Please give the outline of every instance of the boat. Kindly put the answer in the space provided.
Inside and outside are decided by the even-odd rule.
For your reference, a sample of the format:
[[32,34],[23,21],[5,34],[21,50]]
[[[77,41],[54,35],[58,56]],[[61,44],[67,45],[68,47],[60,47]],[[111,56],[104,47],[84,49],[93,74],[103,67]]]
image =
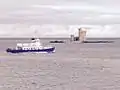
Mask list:
[[29,52],[42,53],[51,53],[55,52],[55,47],[51,46],[46,46],[46,47],[41,44],[40,39],[33,39],[32,42],[28,43],[17,43],[16,48],[8,48],[7,47],[6,52],[11,53],[20,53]]

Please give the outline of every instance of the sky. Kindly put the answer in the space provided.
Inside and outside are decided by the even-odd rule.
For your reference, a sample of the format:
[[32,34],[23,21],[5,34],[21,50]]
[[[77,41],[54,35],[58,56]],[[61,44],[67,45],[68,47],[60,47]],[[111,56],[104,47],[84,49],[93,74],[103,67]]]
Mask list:
[[77,37],[78,28],[83,27],[87,28],[87,37],[120,37],[120,9],[119,11],[120,5],[120,0],[0,0],[0,37],[26,37],[33,36],[37,35],[41,37],[68,37],[72,34],[76,35]]

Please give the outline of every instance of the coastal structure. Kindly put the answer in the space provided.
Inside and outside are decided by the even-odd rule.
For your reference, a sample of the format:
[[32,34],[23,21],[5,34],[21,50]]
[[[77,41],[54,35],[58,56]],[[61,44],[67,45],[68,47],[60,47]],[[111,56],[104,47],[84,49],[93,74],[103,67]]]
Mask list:
[[79,28],[78,30],[78,34],[79,40],[81,43],[85,41],[86,37],[86,32],[87,32],[85,28]]
[[85,41],[86,37],[87,30],[84,28],[78,28],[78,36],[76,37],[72,34],[70,37],[70,41],[77,41],[81,42],[81,43]]
[[75,38],[73,34],[71,35],[70,36],[70,41],[74,41],[74,37]]

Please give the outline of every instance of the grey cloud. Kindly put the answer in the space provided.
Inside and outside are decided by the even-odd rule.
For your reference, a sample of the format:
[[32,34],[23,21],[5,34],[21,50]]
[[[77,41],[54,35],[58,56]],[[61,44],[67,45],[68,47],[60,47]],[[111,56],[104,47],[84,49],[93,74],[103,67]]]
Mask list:
[[[118,36],[119,30],[120,19],[119,0],[73,0],[58,0],[60,1],[53,0],[47,1],[49,0],[11,0],[9,1],[5,0],[0,2],[0,14],[1,14],[0,18],[0,22],[1,24],[5,24],[6,26],[2,25],[0,26],[1,30],[0,31],[2,36],[3,35],[13,35],[12,32],[15,32],[17,36],[18,35],[29,36],[33,34],[34,33],[34,29],[43,30],[43,31],[39,31],[40,35],[44,31],[44,35],[64,35],[66,36],[70,35],[67,32],[71,33],[71,30],[74,30],[76,32],[77,28],[76,30],[77,27],[74,27],[75,25],[79,25],[77,26],[80,27],[80,25],[91,25],[88,27],[95,26],[97,27],[95,28],[92,27],[91,31],[88,32],[89,35],[87,36],[97,36],[101,31],[101,35],[99,36]],[[21,30],[26,30],[25,33],[22,33]],[[73,25],[73,27],[72,29],[66,27],[72,26]],[[106,26],[105,28],[101,28],[101,26]],[[49,34],[48,31],[51,31],[51,33]],[[104,29],[104,30],[102,33],[101,30]],[[119,24],[117,25],[112,25],[114,24]],[[4,28],[5,27],[10,27],[8,28]],[[114,31],[111,30],[114,29]],[[95,31],[95,32],[92,31],[96,30]],[[3,32],[2,29],[4,30]],[[110,30],[111,32],[108,31]],[[5,31],[6,29],[6,33]]]
[[[12,18],[14,23],[15,21],[19,23],[20,22],[29,22],[35,24],[67,24],[105,24],[120,23],[119,20],[119,14],[118,10],[114,10],[114,7],[111,11],[107,6],[107,8],[105,7],[94,5],[90,3],[89,4],[90,0],[86,1],[87,3],[79,1],[79,2],[76,6],[76,3],[72,5],[71,3],[74,1],[69,2],[65,1],[64,5],[60,5],[54,4],[56,5],[51,4],[47,5],[43,5],[39,4],[40,2],[36,4],[29,4],[33,1],[29,2],[29,3],[28,7],[12,11],[7,14],[8,15],[7,19],[8,18],[12,20]],[[113,20],[110,19],[112,18],[104,17],[99,17],[101,14],[101,16],[105,14],[112,15],[114,15],[114,17],[116,17],[115,14],[117,14],[117,18],[116,18]],[[37,4],[37,7],[30,7],[32,6],[36,6]],[[4,21],[3,17],[1,21]],[[42,4],[42,1],[41,2]],[[73,6],[70,6],[71,5]]]

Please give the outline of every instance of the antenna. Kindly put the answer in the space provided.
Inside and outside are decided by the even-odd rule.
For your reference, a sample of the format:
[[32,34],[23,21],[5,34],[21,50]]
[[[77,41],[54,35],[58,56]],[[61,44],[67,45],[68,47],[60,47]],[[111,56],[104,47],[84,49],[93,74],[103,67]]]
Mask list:
[[35,36],[33,37],[38,38],[38,31],[39,30],[35,29],[34,34]]

